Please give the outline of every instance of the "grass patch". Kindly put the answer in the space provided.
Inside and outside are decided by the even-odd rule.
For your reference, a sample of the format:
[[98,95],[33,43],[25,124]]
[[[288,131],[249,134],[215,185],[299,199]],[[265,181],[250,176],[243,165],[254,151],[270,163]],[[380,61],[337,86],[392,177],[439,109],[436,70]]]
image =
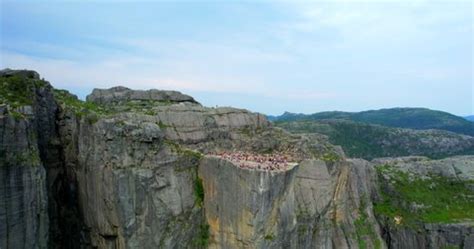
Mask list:
[[336,153],[332,151],[325,153],[319,158],[322,160],[326,162],[327,163],[334,163],[341,160],[341,157]]
[[461,181],[438,176],[431,176],[427,179],[423,179],[405,172],[402,172],[392,168],[388,164],[377,168],[379,176],[388,175],[390,178],[390,188],[381,186],[382,201],[375,203],[375,213],[390,217],[401,216],[403,220],[401,224],[408,225],[415,225],[419,222],[430,223],[448,223],[474,219],[474,191],[468,187],[474,183],[474,181]]
[[19,75],[6,76],[0,77],[0,104],[6,104],[8,112],[14,119],[19,120],[27,118],[23,113],[18,112],[16,109],[23,106],[33,105],[36,95],[35,91],[39,88],[48,86],[47,81],[27,77],[26,75]]
[[373,226],[375,225],[368,220],[368,216],[365,210],[366,208],[365,197],[361,197],[361,200],[359,208],[359,217],[354,222],[356,230],[356,236],[358,243],[360,249],[364,249],[367,248],[367,242],[370,238],[373,244],[375,249],[381,249],[381,243],[377,236]]
[[200,247],[205,248],[208,246],[209,242],[210,234],[209,230],[210,226],[207,224],[201,224],[199,228],[198,236],[196,240],[195,239],[195,244]]
[[76,96],[71,94],[67,90],[62,90],[54,89],[54,94],[55,98],[60,104],[64,104],[65,108],[69,108],[71,110],[79,117],[87,115],[91,113],[96,113],[88,121],[90,123],[94,123],[100,118],[96,115],[105,115],[109,113],[109,110],[108,110],[102,106],[96,104],[92,102],[88,102],[80,100]]
[[13,110],[9,110],[9,114],[16,120],[26,119],[25,118],[27,117],[24,114]]
[[34,149],[30,148],[23,151],[21,151],[9,152],[4,150],[0,151],[0,164],[15,166],[37,166],[41,164],[41,160],[39,156],[39,151],[38,151]]
[[203,154],[197,151],[191,150],[192,149],[183,148],[182,146],[175,142],[171,140],[167,139],[165,139],[164,142],[166,145],[170,147],[172,151],[178,154],[195,159],[198,161],[203,158]]
[[160,120],[157,124],[158,125],[160,129],[172,128],[174,126],[165,124]]
[[267,240],[271,241],[274,240],[274,235],[272,234],[269,234],[265,235],[264,239]]
[[10,107],[15,108],[22,106],[28,105],[32,105],[34,100],[35,93],[35,89],[46,86],[47,84],[45,81],[26,77],[21,75],[12,75],[14,76],[0,77],[0,103],[4,103],[9,105]]
[[202,207],[204,200],[205,192],[204,194],[204,189],[202,181],[202,179],[198,177],[196,177],[194,189],[195,196],[195,200],[196,204],[200,207]]

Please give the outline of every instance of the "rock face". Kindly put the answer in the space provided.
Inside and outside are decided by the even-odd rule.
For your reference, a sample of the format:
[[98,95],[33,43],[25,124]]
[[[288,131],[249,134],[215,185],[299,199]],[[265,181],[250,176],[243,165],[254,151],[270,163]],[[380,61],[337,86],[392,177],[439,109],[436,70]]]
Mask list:
[[293,182],[297,166],[282,172],[275,172],[240,168],[230,162],[216,157],[207,157],[202,160],[199,170],[199,176],[202,180],[204,188],[204,205],[206,220],[210,227],[210,237],[209,248],[294,248],[296,244],[296,215],[293,186]]
[[420,231],[413,231],[413,229],[406,228],[386,230],[387,234],[387,243],[390,248],[400,249],[407,248],[463,248],[467,249],[470,248],[474,248],[474,224],[470,223],[463,223],[459,224],[426,224]]
[[370,198],[376,191],[374,184],[375,177],[371,164],[363,160],[350,160],[346,162],[329,163],[319,160],[308,160],[300,163],[299,171],[297,172],[295,186],[297,209],[298,248],[359,248],[363,247],[374,248],[383,248],[383,242],[373,212]]
[[46,183],[46,172],[41,162],[37,144],[36,131],[31,120],[16,120],[12,117],[4,116],[0,113],[0,153],[1,157],[0,164],[0,248],[47,248],[48,236],[48,213]]
[[[314,134],[294,135],[271,125],[263,115],[236,108],[206,108],[189,96],[176,92],[154,90],[136,91],[121,87],[94,91],[85,103],[64,91],[55,90],[35,72],[6,70],[0,73],[0,248],[291,248],[439,248],[448,247],[473,248],[473,220],[446,222],[429,222],[419,218],[416,229],[404,224],[393,224],[394,212],[380,212],[387,189],[400,201],[395,203],[416,210],[430,207],[404,200],[392,185],[395,179],[380,173],[380,165],[388,165],[400,172],[426,179],[438,179],[432,175],[454,180],[464,187],[462,199],[471,197],[474,177],[474,159],[471,155],[435,160],[420,157],[375,159],[371,162],[359,159],[346,159],[341,148],[330,144],[325,136]],[[286,171],[268,171],[240,168],[225,160],[209,155],[223,151],[286,154],[299,163]],[[468,207],[474,202],[464,201],[463,205]]]
[[[48,244],[49,229],[48,209],[47,180],[46,173],[42,159],[44,155],[40,149],[45,142],[49,131],[45,126],[45,133],[39,135],[38,126],[45,123],[47,116],[42,119],[37,117],[45,107],[41,105],[47,98],[39,100],[33,99],[30,105],[14,108],[8,105],[0,103],[0,248],[47,248]],[[25,71],[1,70],[0,74],[2,82],[5,77],[19,75],[26,79],[37,79],[36,72]],[[34,97],[38,93],[45,92],[43,87],[24,89]]]
[[127,120],[104,119],[92,124],[84,122],[79,123],[77,151],[77,179],[80,208],[84,214],[84,222],[87,227],[90,238],[90,246],[101,248],[188,248],[193,247],[202,219],[201,207],[196,206],[193,189],[199,157],[192,153],[173,151],[173,147],[166,143],[162,132],[156,123]]

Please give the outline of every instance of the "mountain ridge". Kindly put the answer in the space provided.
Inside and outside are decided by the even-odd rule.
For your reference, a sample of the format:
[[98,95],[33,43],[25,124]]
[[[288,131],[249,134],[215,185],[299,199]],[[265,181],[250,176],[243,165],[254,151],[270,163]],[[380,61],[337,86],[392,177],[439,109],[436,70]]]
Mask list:
[[467,135],[474,136],[474,123],[470,122],[463,118],[446,112],[424,108],[397,107],[395,108],[389,108],[356,112],[328,111],[310,114],[299,114],[286,112],[280,116],[272,116],[271,122],[294,121],[303,121],[329,119],[339,119],[365,123],[382,125],[392,127],[415,129],[419,130],[432,129],[446,130]]
[[474,122],[474,115],[470,115],[462,117],[469,121]]

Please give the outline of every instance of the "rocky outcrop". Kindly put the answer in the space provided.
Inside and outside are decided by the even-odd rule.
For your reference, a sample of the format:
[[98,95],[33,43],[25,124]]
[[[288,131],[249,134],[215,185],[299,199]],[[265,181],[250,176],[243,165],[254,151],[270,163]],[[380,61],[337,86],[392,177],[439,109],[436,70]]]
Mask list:
[[7,68],[6,69],[0,70],[0,77],[4,77],[19,76],[27,78],[39,80],[40,79],[40,75],[36,71],[30,70],[15,70]]
[[87,97],[87,100],[95,103],[109,105],[126,102],[128,101],[139,100],[165,102],[186,102],[197,103],[192,97],[181,93],[176,91],[170,91],[158,90],[154,89],[143,91],[145,90],[132,90],[125,87],[119,86],[108,89],[94,89],[92,93]]

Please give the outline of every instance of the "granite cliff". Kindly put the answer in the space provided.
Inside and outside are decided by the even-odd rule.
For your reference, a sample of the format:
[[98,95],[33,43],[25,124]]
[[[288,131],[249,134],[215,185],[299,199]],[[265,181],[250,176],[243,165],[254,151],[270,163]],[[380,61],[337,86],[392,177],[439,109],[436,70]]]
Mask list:
[[[272,125],[263,115],[245,110],[227,107],[217,108],[204,107],[190,96],[178,92],[153,90],[139,91],[121,87],[94,90],[84,102],[66,91],[54,89],[34,71],[2,70],[1,75],[0,103],[0,180],[0,248],[453,248],[474,248],[473,207],[474,158],[469,155],[438,160],[419,157],[375,159],[371,161],[346,158],[342,149],[329,143],[327,136],[316,134],[292,134]],[[214,156],[221,151],[238,151],[262,154],[289,154],[295,163],[285,170],[275,171],[241,168],[236,163]],[[430,187],[419,188],[418,199],[405,190],[425,185]],[[444,206],[433,199],[437,195],[443,196]],[[446,184],[453,187],[454,192],[444,191]]]

